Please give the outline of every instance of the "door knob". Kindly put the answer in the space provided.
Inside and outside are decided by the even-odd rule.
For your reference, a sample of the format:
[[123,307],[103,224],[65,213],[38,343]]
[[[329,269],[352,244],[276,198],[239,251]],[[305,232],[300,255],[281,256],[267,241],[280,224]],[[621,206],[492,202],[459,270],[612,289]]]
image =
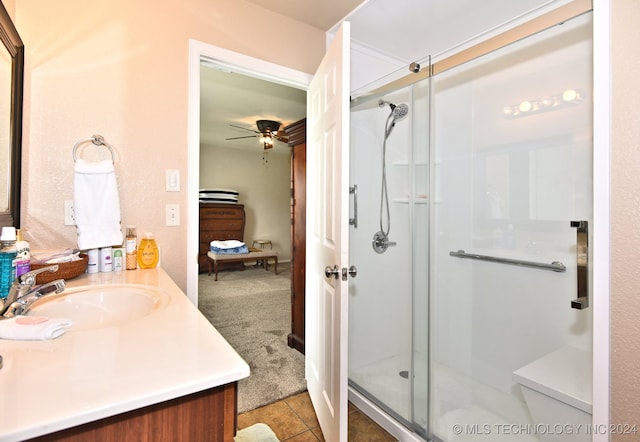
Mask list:
[[338,265],[334,265],[334,267],[332,268],[328,266],[325,267],[325,275],[328,279],[329,278],[333,276],[336,279],[338,279],[340,272]]

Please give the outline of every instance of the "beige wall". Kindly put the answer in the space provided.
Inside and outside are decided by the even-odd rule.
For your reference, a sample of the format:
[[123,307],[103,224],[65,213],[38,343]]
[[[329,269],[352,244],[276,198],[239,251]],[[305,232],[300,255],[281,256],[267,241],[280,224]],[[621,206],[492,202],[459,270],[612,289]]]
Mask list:
[[640,270],[638,266],[640,250],[640,115],[637,104],[640,100],[640,93],[638,89],[638,73],[640,69],[640,27],[640,3],[636,0],[612,0],[612,44],[613,68],[612,146],[611,247],[611,422],[617,424],[636,424],[639,433],[613,436],[612,440],[638,440],[640,432]]
[[286,149],[288,153],[267,153],[267,164],[263,160],[263,153],[262,149],[250,150],[239,150],[203,145],[200,152],[200,188],[220,188],[237,190],[239,194],[239,203],[244,205],[246,219],[244,240],[250,247],[255,239],[267,239],[272,241],[273,249],[277,251],[281,262],[290,260],[290,156],[287,147],[278,147],[273,149]]
[[[100,133],[117,151],[116,174],[120,192],[122,224],[136,224],[139,231],[153,231],[163,252],[162,265],[182,289],[186,291],[187,160],[188,40],[193,39],[306,72],[314,72],[324,53],[325,36],[322,31],[261,9],[242,0],[112,0],[108,1],[86,0],[21,0],[13,2],[14,18],[25,44],[26,52],[22,226],[33,249],[76,247],[76,227],[63,225],[63,201],[73,198],[73,171],[72,148],[78,140]],[[169,203],[180,203],[182,226],[165,227],[165,205]],[[180,169],[182,192],[165,192],[165,169]],[[83,151],[96,150],[90,143]]]

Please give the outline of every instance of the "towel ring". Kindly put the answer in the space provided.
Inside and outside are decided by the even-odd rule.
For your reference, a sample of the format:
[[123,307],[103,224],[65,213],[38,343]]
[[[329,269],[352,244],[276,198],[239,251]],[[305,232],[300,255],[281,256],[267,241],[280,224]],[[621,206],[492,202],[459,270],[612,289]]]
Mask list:
[[110,152],[113,164],[115,161],[115,156],[113,148],[105,141],[103,136],[99,135],[94,135],[90,138],[79,141],[74,145],[72,155],[75,163],[77,159],[77,150],[80,144],[90,141],[97,146],[105,146]]

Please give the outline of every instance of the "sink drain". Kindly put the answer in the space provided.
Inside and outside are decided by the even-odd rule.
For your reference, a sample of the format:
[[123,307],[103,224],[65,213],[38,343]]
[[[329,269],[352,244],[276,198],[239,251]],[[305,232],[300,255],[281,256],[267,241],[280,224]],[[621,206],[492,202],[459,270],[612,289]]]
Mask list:
[[408,379],[409,375],[409,372],[406,370],[404,370],[399,372],[399,376],[405,379]]

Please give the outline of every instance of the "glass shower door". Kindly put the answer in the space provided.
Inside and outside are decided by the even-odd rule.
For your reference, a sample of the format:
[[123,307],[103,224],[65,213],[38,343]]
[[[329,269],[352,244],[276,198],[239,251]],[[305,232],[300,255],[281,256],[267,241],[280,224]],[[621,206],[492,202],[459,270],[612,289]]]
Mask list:
[[[358,277],[350,279],[349,303],[349,385],[387,413],[405,425],[426,435],[426,410],[428,403],[427,279],[426,262],[428,255],[428,197],[428,158],[426,124],[415,125],[428,120],[428,84],[424,83],[399,90],[382,97],[382,103],[377,99],[361,104],[351,112],[351,182],[354,200],[350,211],[358,219],[350,229],[350,261],[358,267]],[[382,233],[387,234],[386,243],[375,243]],[[416,421],[416,409],[420,410]]]
[[[432,78],[432,172],[433,176],[431,281],[430,290],[430,435],[440,440],[470,440],[474,431],[511,440],[537,440],[536,433],[500,434],[501,425],[535,423],[533,416],[512,373],[558,349],[570,348],[587,353],[591,351],[592,331],[592,309],[573,310],[569,302],[576,297],[576,230],[569,224],[572,220],[592,220],[592,74],[591,14],[587,14],[438,75]],[[566,267],[565,273],[459,257],[462,253],[542,263],[562,262]]]

